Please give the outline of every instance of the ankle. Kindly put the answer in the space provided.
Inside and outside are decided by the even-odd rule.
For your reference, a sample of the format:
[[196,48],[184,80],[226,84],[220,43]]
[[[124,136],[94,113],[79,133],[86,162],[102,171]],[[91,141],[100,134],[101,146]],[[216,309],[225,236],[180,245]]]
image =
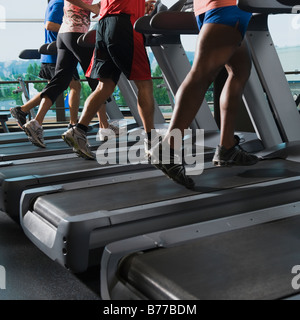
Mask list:
[[77,122],[76,127],[86,133],[88,132],[88,127],[80,123],[78,123]]

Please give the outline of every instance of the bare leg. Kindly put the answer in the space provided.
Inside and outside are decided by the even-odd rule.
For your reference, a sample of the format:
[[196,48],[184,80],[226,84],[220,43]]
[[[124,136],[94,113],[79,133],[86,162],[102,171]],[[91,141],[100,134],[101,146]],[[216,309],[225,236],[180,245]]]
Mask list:
[[[85,103],[84,109],[80,118],[79,123],[85,126],[88,126],[95,115],[99,110],[100,107],[104,105],[106,100],[111,96],[114,90],[116,85],[113,81],[109,79],[105,79],[100,81],[97,87],[90,95],[87,99]],[[106,113],[105,116],[106,118]]]
[[22,106],[21,105],[21,109],[22,111],[27,113],[32,109],[40,104],[41,100],[41,98],[40,93],[39,93]]
[[106,104],[104,103],[97,113],[99,122],[99,128],[103,129],[107,129],[109,126],[109,124],[107,119],[106,108]]
[[[182,132],[189,127],[200,107],[204,99],[206,91],[224,66],[228,63],[238,48],[241,40],[241,35],[239,31],[234,28],[228,26],[215,24],[205,24],[202,28],[198,38],[196,53],[193,65],[191,70],[177,92],[174,114],[169,128],[169,132],[176,128],[181,130]],[[173,142],[170,141],[171,146],[174,147]]]
[[78,122],[78,116],[80,101],[81,84],[80,81],[72,79],[69,86],[70,88],[69,98],[70,116],[70,122],[73,126],[74,125]]
[[251,68],[251,62],[247,46],[245,42],[237,49],[237,50],[226,65],[226,68],[228,72],[228,78],[225,84],[220,97],[221,125],[221,136],[220,145],[224,146],[228,150],[236,144],[234,138],[235,124],[238,110],[241,105],[242,101],[242,96],[245,86],[250,74]]
[[39,109],[35,119],[42,127],[42,124],[47,113],[51,107],[53,103],[52,103],[51,99],[46,96],[44,96],[41,101]]
[[138,109],[142,119],[145,131],[149,133],[153,128],[154,130],[154,106],[153,85],[152,80],[146,80],[144,81],[135,81],[135,83],[138,89]]

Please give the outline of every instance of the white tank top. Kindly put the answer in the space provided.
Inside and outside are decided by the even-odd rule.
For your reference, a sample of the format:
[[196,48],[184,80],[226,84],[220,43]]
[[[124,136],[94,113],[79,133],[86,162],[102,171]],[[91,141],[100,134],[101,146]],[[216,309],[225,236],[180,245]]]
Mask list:
[[[80,33],[85,33],[89,31],[90,25],[90,12],[76,6],[72,4],[68,1],[64,0],[64,13],[63,22],[60,28],[59,33],[73,32]],[[81,0],[84,2],[88,4],[92,4],[94,0]]]

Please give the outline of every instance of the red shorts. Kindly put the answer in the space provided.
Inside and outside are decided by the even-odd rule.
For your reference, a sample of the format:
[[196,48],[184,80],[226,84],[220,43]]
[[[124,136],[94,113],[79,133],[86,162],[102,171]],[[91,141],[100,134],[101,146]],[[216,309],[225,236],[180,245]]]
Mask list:
[[131,20],[130,15],[124,14],[119,14],[117,15],[107,15],[98,22],[96,32],[96,41],[94,55],[89,69],[86,75],[88,77],[98,79],[111,79],[117,84],[122,71],[129,80],[151,80],[151,71],[148,56],[144,44],[144,36],[140,33],[136,32],[133,27],[134,22]]

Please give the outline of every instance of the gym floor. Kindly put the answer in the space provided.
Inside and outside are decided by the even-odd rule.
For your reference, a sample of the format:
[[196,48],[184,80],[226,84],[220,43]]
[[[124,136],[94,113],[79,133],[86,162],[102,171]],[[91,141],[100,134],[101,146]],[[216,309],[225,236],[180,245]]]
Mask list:
[[5,268],[6,276],[6,289],[0,289],[0,300],[100,300],[100,268],[95,268],[86,272],[85,274],[75,275],[70,272],[49,258],[44,254],[29,241],[23,232],[22,228],[4,213],[0,211],[0,265]]

